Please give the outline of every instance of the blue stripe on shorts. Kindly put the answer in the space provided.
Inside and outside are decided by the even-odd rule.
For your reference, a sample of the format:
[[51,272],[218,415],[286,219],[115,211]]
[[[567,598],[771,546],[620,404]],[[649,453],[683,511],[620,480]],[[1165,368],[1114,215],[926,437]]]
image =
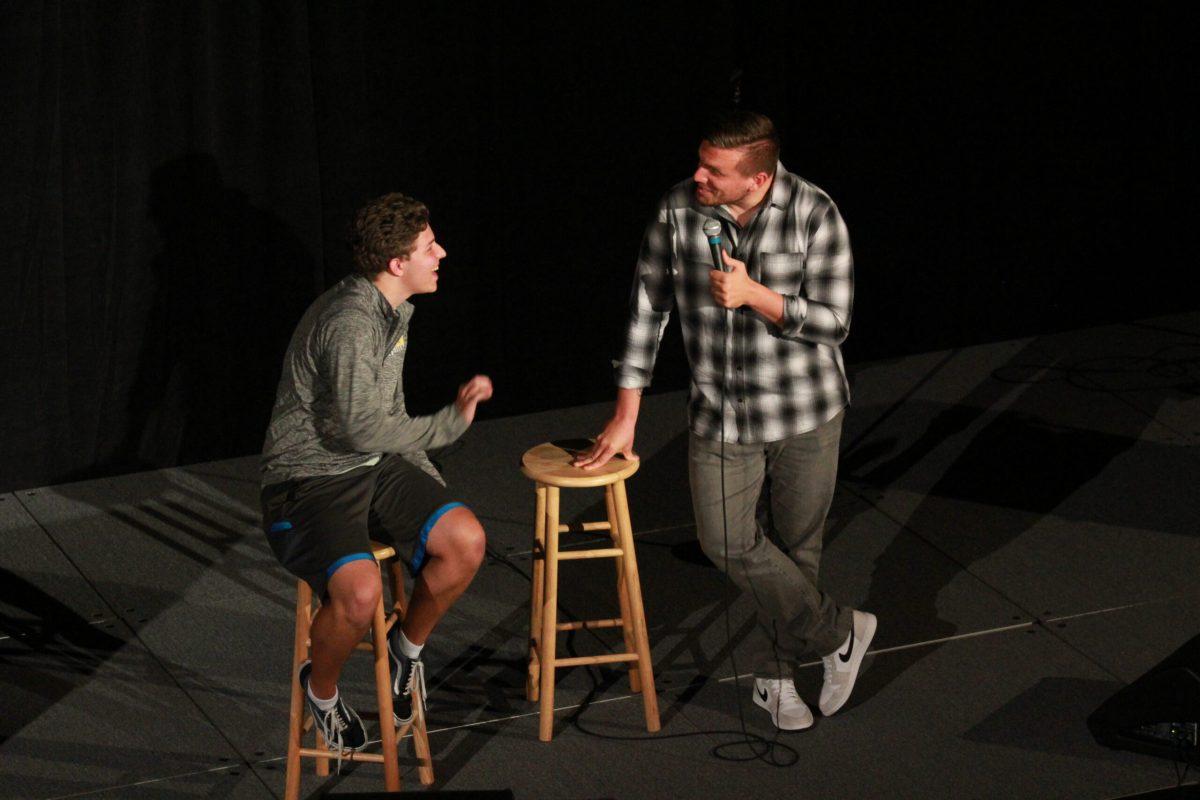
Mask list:
[[326,571],[326,579],[331,578],[338,568],[353,561],[365,559],[374,560],[373,554],[365,552],[358,552],[340,558],[328,567]]
[[443,515],[454,508],[465,507],[464,503],[458,501],[445,504],[432,513],[423,526],[419,535],[419,539],[410,564],[411,571],[414,576],[418,574],[425,560],[426,549],[429,533]]

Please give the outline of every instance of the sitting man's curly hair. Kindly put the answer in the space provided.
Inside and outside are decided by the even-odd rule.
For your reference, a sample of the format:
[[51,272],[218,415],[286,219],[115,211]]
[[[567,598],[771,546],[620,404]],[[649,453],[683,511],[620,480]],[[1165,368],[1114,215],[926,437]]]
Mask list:
[[389,193],[366,204],[357,213],[348,233],[357,272],[370,279],[385,269],[392,258],[404,258],[409,256],[419,234],[429,223],[428,209],[423,203],[399,193]]

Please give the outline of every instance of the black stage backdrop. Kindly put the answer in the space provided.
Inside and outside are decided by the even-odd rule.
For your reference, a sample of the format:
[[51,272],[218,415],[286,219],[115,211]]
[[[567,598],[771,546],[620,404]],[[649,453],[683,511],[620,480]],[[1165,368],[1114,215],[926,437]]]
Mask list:
[[[856,252],[858,295],[847,359],[852,362],[1198,307],[1186,276],[1194,258],[1196,146],[1191,117],[1197,79],[1194,13],[1168,5],[1131,3],[1102,12],[1088,4],[909,5],[813,4],[794,10],[738,3],[573,4],[535,12],[526,4],[17,2],[3,4],[0,149],[0,491],[258,451],[288,334],[307,302],[350,270],[343,230],[355,207],[376,194],[397,189],[427,201],[447,257],[438,294],[420,299],[405,380],[414,412],[433,410],[476,371],[492,374],[498,392],[485,417],[609,399],[632,268],[643,225],[659,195],[693,168],[696,122],[740,87],[742,103],[773,115],[785,135],[784,163],[831,193],[848,221]],[[656,389],[685,387],[687,367],[673,329],[660,358]]]

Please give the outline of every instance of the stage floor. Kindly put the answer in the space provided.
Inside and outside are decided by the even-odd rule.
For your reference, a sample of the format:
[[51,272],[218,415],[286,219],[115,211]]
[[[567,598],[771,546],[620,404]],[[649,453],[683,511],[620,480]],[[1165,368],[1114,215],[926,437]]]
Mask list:
[[[807,731],[776,736],[765,713],[752,704],[745,669],[752,610],[695,545],[687,481],[685,396],[674,392],[646,397],[636,445],[644,463],[628,485],[662,717],[662,731],[646,734],[640,702],[620,669],[579,668],[559,673],[555,740],[538,742],[536,707],[524,699],[533,491],[516,466],[523,450],[542,441],[595,435],[611,406],[602,404],[483,422],[438,457],[448,479],[484,523],[490,540],[488,562],[426,649],[436,790],[512,789],[516,798],[706,797],[1112,798],[1177,785],[1172,762],[1105,749],[1093,742],[1084,721],[1095,706],[1200,632],[1200,501],[1196,490],[1200,431],[1200,312],[856,365],[843,440],[839,487],[830,516],[822,572],[824,587],[842,602],[877,613],[881,628],[849,706]],[[1,494],[0,797],[282,797],[295,583],[276,565],[258,528],[256,457]],[[615,611],[610,563],[564,563],[561,605],[580,617]],[[303,795],[381,791],[382,770],[367,763],[319,780],[308,761]],[[562,637],[560,647],[580,656],[615,650],[620,633],[603,630]],[[601,519],[602,494],[564,491],[563,520]],[[341,688],[361,708],[372,704],[367,659],[359,658]],[[809,663],[797,671],[797,687],[815,708],[821,666]],[[744,731],[778,744],[761,760],[744,744]],[[405,790],[420,790],[407,741],[402,743]]]

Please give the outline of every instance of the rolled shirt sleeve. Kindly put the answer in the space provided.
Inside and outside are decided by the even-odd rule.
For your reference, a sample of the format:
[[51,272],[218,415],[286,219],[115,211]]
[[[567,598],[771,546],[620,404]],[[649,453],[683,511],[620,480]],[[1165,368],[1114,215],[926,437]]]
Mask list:
[[780,327],[783,335],[790,338],[830,345],[840,345],[849,333],[853,300],[853,260],[848,231],[835,205],[831,203],[811,217],[807,234],[809,243],[804,280],[799,294],[784,296],[784,313]]
[[672,239],[667,209],[662,205],[654,221],[647,227],[640,250],[629,305],[629,314],[623,353],[620,361],[614,363],[616,383],[621,388],[644,388],[650,384],[660,342],[674,306],[674,288],[671,270],[672,252]]

